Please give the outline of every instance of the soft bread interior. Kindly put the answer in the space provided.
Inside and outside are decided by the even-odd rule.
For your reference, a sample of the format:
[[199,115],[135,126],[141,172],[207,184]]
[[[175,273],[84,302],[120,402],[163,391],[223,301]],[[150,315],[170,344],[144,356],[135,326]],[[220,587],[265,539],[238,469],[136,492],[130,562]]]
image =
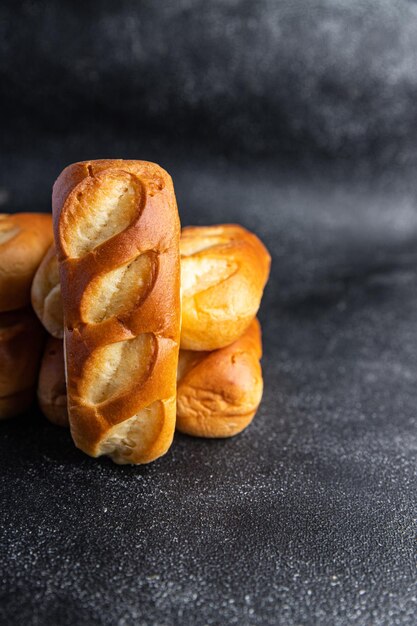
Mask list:
[[36,289],[42,291],[42,297],[36,299],[39,303],[40,313],[41,317],[44,317],[43,321],[48,329],[53,326],[56,329],[63,328],[63,313],[61,291],[58,262],[55,252],[45,264],[46,259],[42,264],[38,273],[35,278],[36,284]]
[[214,258],[203,256],[186,257],[181,259],[181,291],[182,295],[189,297],[198,292],[200,292],[220,283],[234,274],[237,269],[237,264],[226,259],[222,258]]
[[63,327],[64,323],[63,318],[63,314],[61,290],[60,283],[54,287],[52,289],[45,298],[43,314],[44,317],[43,322],[47,329],[54,329],[54,335],[63,336]]
[[8,220],[6,216],[2,216],[4,218],[0,222],[0,245],[4,244],[10,240],[14,237],[20,232],[20,228],[14,225]]
[[48,263],[47,267],[47,271],[44,272],[44,276],[46,283],[48,291],[49,291],[60,285],[59,268],[58,261],[56,255],[57,254],[53,254]]
[[99,323],[107,319],[124,313],[133,309],[147,293],[153,281],[154,273],[154,253],[150,252],[142,254],[128,263],[94,280],[86,290],[83,299],[82,308],[84,321],[88,323]]
[[209,353],[205,351],[200,352],[191,350],[180,350],[177,371],[177,382],[180,382],[187,373],[191,369],[205,358]]
[[191,237],[186,235],[181,238],[180,243],[180,248],[181,256],[190,256],[215,246],[229,243],[231,239],[221,234],[221,229],[213,229],[214,232],[210,235],[204,236],[199,236]]
[[140,335],[132,339],[110,344],[96,350],[86,363],[83,389],[82,394],[86,401],[92,405],[98,404],[116,397],[129,390],[133,383],[140,388],[153,365],[156,349],[154,334],[149,333]]
[[75,258],[81,257],[89,252],[110,238],[125,230],[133,220],[138,210],[138,187],[133,182],[132,178],[120,172],[120,176],[107,176],[102,178],[99,185],[92,184],[91,179],[87,179],[90,184],[85,186],[76,194],[76,198],[66,213],[66,226],[63,230],[63,238],[66,250],[69,256]]
[[113,427],[107,437],[100,445],[99,450],[99,454],[104,454],[110,456],[114,462],[120,464],[135,463],[149,449],[157,438],[161,430],[163,423],[163,409],[162,402],[158,401],[139,411],[136,415]]

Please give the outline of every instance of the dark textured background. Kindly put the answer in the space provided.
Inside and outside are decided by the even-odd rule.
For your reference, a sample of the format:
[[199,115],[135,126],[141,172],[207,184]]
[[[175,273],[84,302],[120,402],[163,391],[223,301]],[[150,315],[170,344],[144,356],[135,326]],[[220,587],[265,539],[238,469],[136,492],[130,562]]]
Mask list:
[[141,158],[160,162],[173,175],[183,224],[238,221],[259,233],[273,254],[273,271],[263,305],[265,395],[261,409],[249,430],[231,441],[207,441],[178,436],[168,455],[148,467],[123,468],[85,457],[72,446],[69,435],[34,413],[0,425],[1,548],[0,553],[0,625],[260,625],[414,625],[416,621],[416,583],[417,229],[417,3],[409,1],[218,0],[49,2],[2,2],[0,9],[0,82],[2,89],[2,150],[0,156],[0,210],[49,210],[51,184],[64,165],[75,160],[103,157]]

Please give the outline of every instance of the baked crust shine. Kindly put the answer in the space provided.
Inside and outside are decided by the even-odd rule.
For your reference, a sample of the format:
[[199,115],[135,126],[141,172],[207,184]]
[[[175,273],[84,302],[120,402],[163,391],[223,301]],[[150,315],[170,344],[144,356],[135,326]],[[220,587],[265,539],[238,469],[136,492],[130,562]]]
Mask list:
[[53,213],[55,245],[59,266],[63,306],[69,418],[72,436],[77,446],[91,456],[108,455],[117,463],[147,463],[164,454],[171,444],[175,427],[176,381],[180,326],[179,219],[171,177],[158,165],[141,161],[101,160],[73,164],[66,168],[55,183],[53,191]]

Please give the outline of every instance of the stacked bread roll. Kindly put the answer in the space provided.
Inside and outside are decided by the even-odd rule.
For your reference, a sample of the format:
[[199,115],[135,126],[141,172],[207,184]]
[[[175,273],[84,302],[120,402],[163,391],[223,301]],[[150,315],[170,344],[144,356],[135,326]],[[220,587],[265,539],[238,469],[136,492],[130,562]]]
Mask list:
[[180,245],[181,259],[182,321],[180,359],[178,373],[177,429],[186,434],[205,437],[228,437],[241,432],[251,421],[256,412],[262,396],[263,384],[260,362],[262,351],[260,326],[256,318],[265,285],[269,275],[270,257],[266,249],[257,237],[240,226],[234,224],[209,227],[189,227],[183,229]]
[[41,260],[52,241],[52,230],[51,217],[43,214],[20,213],[16,215],[0,214],[0,419],[11,417],[27,409],[35,399],[38,371],[45,335],[42,327],[30,306],[30,292],[32,280]]
[[74,164],[65,169],[54,185],[53,198],[54,242],[44,255],[32,282],[31,299],[35,312],[50,335],[43,355],[38,384],[38,398],[42,411],[52,423],[70,427],[75,445],[91,456],[107,455],[117,463],[147,463],[164,454],[171,445],[175,428],[186,434],[202,437],[229,437],[242,431],[252,421],[261,400],[263,385],[260,359],[262,354],[260,325],[256,318],[270,266],[270,256],[258,238],[240,226],[232,225],[184,228],[180,236],[178,213],[171,177],[157,165],[141,161],[101,160]]

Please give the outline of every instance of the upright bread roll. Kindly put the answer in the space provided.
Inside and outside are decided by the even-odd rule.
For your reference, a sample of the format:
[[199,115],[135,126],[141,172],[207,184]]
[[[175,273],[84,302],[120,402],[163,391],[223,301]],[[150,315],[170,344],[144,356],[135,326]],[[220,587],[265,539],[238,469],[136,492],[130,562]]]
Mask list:
[[30,303],[30,293],[33,277],[42,259],[53,240],[51,215],[35,213],[20,213],[18,214],[0,214],[0,312],[20,309]]
[[47,252],[38,268],[33,280],[31,292],[31,299],[33,308],[44,326],[53,337],[59,338],[63,338],[64,333],[63,322],[63,311],[59,273],[58,261],[56,256],[54,244],[52,245]]
[[45,337],[45,332],[40,323],[30,308],[12,312],[0,313],[0,419],[8,418],[23,412],[33,403],[36,393],[36,386],[41,355]]
[[54,337],[49,337],[43,354],[39,376],[37,394],[40,407],[44,415],[53,423],[60,426],[68,427],[69,425],[67,406],[67,394],[65,376],[63,341]]
[[53,212],[55,244],[59,264],[63,306],[69,419],[72,436],[77,446],[91,456],[108,455],[117,463],[147,463],[164,454],[171,444],[175,426],[176,398],[176,374],[179,348],[180,314],[179,219],[171,177],[158,165],[140,161],[102,160],[75,164],[66,168],[55,183],[53,191]]
[[229,345],[240,337],[246,330],[256,315],[259,308],[263,290],[269,275],[270,263],[270,255],[259,239],[239,225],[221,225],[208,227],[187,227],[183,229],[180,246],[181,254],[182,327],[181,336],[181,349],[210,351]]
[[259,322],[255,318],[243,335],[230,346],[211,352],[198,352],[181,350],[178,371],[177,410],[177,428],[180,432],[197,437],[218,438],[233,436],[245,429],[251,422],[261,401],[263,390],[262,370],[259,361],[262,355],[261,332]]

